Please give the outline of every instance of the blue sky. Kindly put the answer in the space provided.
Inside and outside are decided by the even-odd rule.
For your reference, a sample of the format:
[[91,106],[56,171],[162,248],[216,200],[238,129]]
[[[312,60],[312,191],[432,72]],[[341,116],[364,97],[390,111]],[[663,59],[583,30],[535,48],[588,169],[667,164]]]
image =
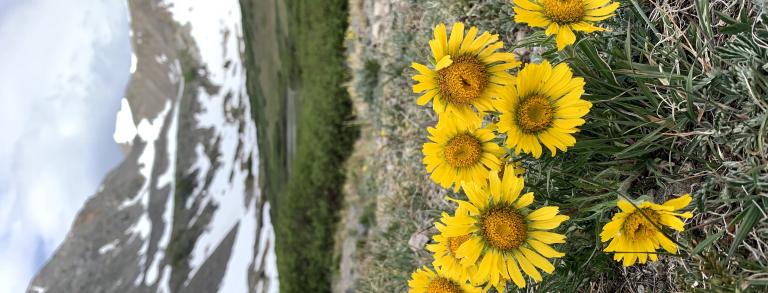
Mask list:
[[0,133],[0,260],[0,292],[24,292],[30,279],[64,238],[77,212],[88,197],[94,194],[106,173],[124,157],[112,139],[115,119],[129,76],[131,50],[129,36],[128,14],[125,1],[105,0],[0,0]]

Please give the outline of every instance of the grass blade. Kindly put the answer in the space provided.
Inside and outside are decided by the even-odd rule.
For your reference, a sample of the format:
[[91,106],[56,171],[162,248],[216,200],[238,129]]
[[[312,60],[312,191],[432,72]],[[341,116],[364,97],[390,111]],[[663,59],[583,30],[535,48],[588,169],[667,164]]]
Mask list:
[[712,235],[711,235],[705,239],[701,242],[692,250],[691,255],[696,255],[700,253],[705,249],[712,245],[715,241],[719,240],[724,234],[724,230],[717,233]]
[[734,240],[729,250],[728,256],[731,257],[738,246],[742,243],[757,221],[760,215],[757,207],[753,204],[744,212],[744,215],[741,219],[738,229],[735,235]]

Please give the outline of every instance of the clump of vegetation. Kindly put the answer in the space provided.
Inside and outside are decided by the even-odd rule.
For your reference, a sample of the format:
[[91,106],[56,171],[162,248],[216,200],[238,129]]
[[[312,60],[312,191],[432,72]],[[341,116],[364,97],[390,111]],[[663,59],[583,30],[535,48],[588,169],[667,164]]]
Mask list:
[[[345,65],[343,41],[347,23],[346,0],[308,0],[304,1],[286,1],[288,34],[277,34],[287,36],[287,48],[280,52],[283,57],[282,78],[292,79],[279,86],[298,88],[295,154],[286,154],[286,121],[289,113],[267,113],[263,99],[274,99],[283,104],[288,100],[284,89],[279,97],[265,97],[258,86],[259,71],[253,59],[264,57],[257,50],[249,53],[249,92],[260,109],[256,109],[262,163],[267,163],[267,169],[262,169],[268,197],[272,206],[272,215],[276,236],[276,249],[281,292],[330,292],[332,274],[336,265],[333,255],[334,235],[342,198],[341,189],[345,176],[343,164],[351,152],[352,145],[357,136],[357,128],[349,122],[354,120],[351,101],[343,84],[347,81],[348,75]],[[243,1],[246,38],[252,51],[262,41],[251,35],[259,25],[258,20],[250,19],[254,5],[251,1]],[[277,115],[282,125],[268,125],[268,115]],[[287,173],[286,180],[280,180]],[[286,27],[276,27],[282,31]],[[275,153],[279,157],[269,157]],[[292,161],[286,160],[292,155]],[[280,15],[277,10],[273,15]]]
[[[561,249],[567,256],[555,263],[556,271],[541,282],[524,290],[620,292],[638,290],[664,291],[695,290],[707,291],[766,290],[766,254],[768,191],[768,62],[768,30],[764,4],[742,1],[639,1],[626,1],[610,25],[612,32],[582,36],[576,44],[557,54],[554,41],[539,31],[519,37],[512,28],[501,32],[502,40],[535,62],[545,59],[571,64],[576,75],[585,78],[586,99],[594,105],[574,145],[565,155],[539,160],[523,157],[528,191],[533,191],[542,205],[557,205],[571,218],[561,229],[569,239]],[[511,18],[493,18],[501,10],[487,9],[507,1],[404,1],[390,5],[389,16],[374,20],[364,7],[354,8],[352,31],[360,38],[352,64],[360,76],[367,69],[360,60],[377,60],[381,67],[375,89],[358,88],[371,82],[352,83],[352,93],[382,93],[372,98],[355,97],[368,131],[374,134],[367,148],[377,148],[377,155],[362,162],[371,176],[349,176],[363,206],[375,206],[374,223],[358,250],[360,273],[356,284],[360,291],[404,292],[411,271],[433,260],[423,246],[436,231],[432,225],[442,211],[452,211],[454,207],[442,198],[447,194],[427,178],[422,164],[421,145],[425,142],[426,128],[438,119],[430,110],[415,106],[416,95],[411,93],[411,60],[428,60],[429,48],[412,44],[426,44],[436,23],[462,20],[491,32],[510,25]],[[600,229],[609,221],[618,199],[646,199],[660,202],[685,193],[693,195],[694,218],[688,222],[686,231],[673,236],[680,249],[676,255],[664,255],[659,262],[624,268],[602,252],[605,246],[600,240]],[[383,22],[388,30],[371,33]],[[548,45],[530,49],[530,44],[544,42]],[[477,17],[478,11],[490,14]]]

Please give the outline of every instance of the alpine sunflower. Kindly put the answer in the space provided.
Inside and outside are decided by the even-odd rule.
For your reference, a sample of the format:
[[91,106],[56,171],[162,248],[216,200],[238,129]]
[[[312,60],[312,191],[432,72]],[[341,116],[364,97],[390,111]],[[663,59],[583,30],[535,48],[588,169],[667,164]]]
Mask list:
[[677,245],[663,234],[660,229],[667,227],[677,231],[684,231],[684,222],[677,217],[688,219],[694,215],[690,212],[679,213],[675,212],[686,207],[693,200],[688,193],[677,198],[669,200],[660,205],[650,202],[644,201],[639,204],[635,205],[626,200],[621,200],[617,204],[621,211],[613,216],[612,220],[604,226],[601,235],[602,242],[610,241],[604,252],[614,252],[614,260],[623,262],[623,266],[628,267],[638,262],[645,263],[649,259],[655,262],[658,258],[656,252],[657,248],[662,248],[668,252],[673,254],[677,252]]
[[454,279],[445,276],[439,268],[436,272],[425,266],[412,273],[411,279],[408,283],[409,287],[409,293],[478,293],[482,292],[482,289],[473,286],[464,281]]
[[496,172],[491,171],[488,175],[488,183],[484,184],[465,182],[464,189],[469,201],[455,200],[468,213],[458,213],[455,217],[442,219],[446,225],[443,234],[447,237],[459,237],[465,235],[471,236],[456,249],[456,256],[461,259],[461,264],[468,265],[477,264],[477,271],[471,280],[479,282],[486,281],[502,293],[507,280],[512,280],[518,288],[525,287],[526,282],[520,270],[537,282],[543,279],[537,268],[551,274],[555,268],[547,259],[565,256],[548,245],[565,242],[565,236],[547,231],[556,228],[570,217],[559,214],[559,207],[547,206],[532,211],[527,207],[535,200],[532,192],[520,195],[524,185],[523,178],[509,175],[515,173],[514,166],[508,165],[501,180]]
[[412,78],[418,82],[413,87],[414,93],[423,93],[417,100],[417,104],[424,105],[432,100],[434,111],[440,115],[447,112],[456,113],[458,118],[466,120],[480,120],[479,116],[473,111],[472,106],[481,113],[492,110],[491,98],[502,86],[513,82],[514,78],[507,70],[520,66],[513,53],[496,52],[503,47],[503,42],[499,41],[499,36],[484,32],[477,38],[478,31],[477,27],[471,27],[465,36],[465,27],[462,22],[454,23],[449,38],[446,32],[445,24],[438,24],[434,30],[434,39],[429,41],[434,61],[433,69],[421,63],[413,63],[412,67],[419,72]]
[[494,142],[495,136],[493,132],[481,127],[479,122],[460,121],[449,117],[449,119],[440,119],[435,128],[428,128],[430,141],[423,145],[424,162],[427,171],[431,173],[431,179],[439,184],[444,188],[449,188],[454,184],[454,191],[458,191],[462,181],[485,181],[488,170],[498,171],[501,163],[499,158],[505,151]]
[[564,152],[576,142],[572,134],[580,130],[576,128],[586,122],[582,117],[588,113],[593,104],[580,98],[584,93],[584,80],[580,77],[574,77],[569,66],[563,62],[553,68],[547,60],[539,64],[529,64],[519,72],[515,85],[506,86],[494,104],[495,108],[500,112],[499,131],[506,133],[506,145],[510,148],[515,148],[517,155],[521,152],[530,153],[538,159],[542,153],[542,144],[548,148],[554,157],[557,148]]
[[558,50],[562,50],[567,46],[575,43],[576,39],[575,31],[580,31],[588,33],[606,30],[593,25],[595,22],[607,19],[615,15],[614,12],[619,7],[619,3],[608,0],[513,0],[514,4],[515,18],[515,22],[520,23],[526,23],[533,27],[541,27],[546,28],[545,33],[547,36],[556,35],[556,41]]
[[[442,233],[445,229],[445,224],[436,221],[435,226],[441,233],[433,235],[434,243],[426,246],[427,250],[433,252],[433,266],[440,269],[447,277],[457,280],[463,280],[472,282],[472,278],[478,269],[475,264],[460,264],[461,259],[456,257],[456,252],[460,245],[470,238],[470,234],[453,237],[447,237]],[[443,222],[452,217],[447,213],[442,213]],[[454,212],[457,214],[466,213],[466,210],[459,208]]]

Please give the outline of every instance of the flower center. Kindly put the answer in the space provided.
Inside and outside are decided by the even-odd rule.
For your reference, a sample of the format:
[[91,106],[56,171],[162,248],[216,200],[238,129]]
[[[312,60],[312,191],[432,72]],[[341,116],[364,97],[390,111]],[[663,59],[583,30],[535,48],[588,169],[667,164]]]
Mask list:
[[451,253],[451,255],[455,256],[457,251],[462,244],[468,240],[471,236],[469,234],[465,235],[456,237],[449,237],[448,240],[448,246],[449,250]]
[[517,111],[517,122],[521,129],[526,133],[536,133],[549,127],[553,120],[553,108],[546,97],[538,95],[534,95],[526,98],[519,104]]
[[[634,212],[627,217],[623,225],[623,230],[628,237],[635,240],[646,239],[653,237],[658,230],[654,223],[660,226],[660,215],[655,211],[649,208],[644,208]],[[650,218],[652,222],[648,222]]]
[[460,168],[473,166],[480,160],[482,153],[482,147],[480,141],[474,137],[468,134],[459,134],[448,141],[444,153],[446,162],[450,165],[454,167]]
[[494,248],[502,250],[512,250],[517,248],[524,243],[527,238],[527,225],[525,219],[520,215],[518,211],[511,207],[500,207],[492,209],[485,214],[482,219],[482,232],[486,241]]
[[454,282],[446,278],[442,277],[437,277],[430,281],[427,289],[427,293],[462,293],[462,290],[460,286]]
[[486,87],[488,82],[488,75],[484,64],[474,56],[463,55],[456,58],[451,65],[438,71],[438,78],[439,90],[441,97],[452,104],[464,105],[469,103],[478,98]]
[[568,24],[580,21],[583,19],[585,11],[584,2],[583,0],[543,0],[542,2],[544,10],[544,14],[550,18],[554,22],[561,24]]

